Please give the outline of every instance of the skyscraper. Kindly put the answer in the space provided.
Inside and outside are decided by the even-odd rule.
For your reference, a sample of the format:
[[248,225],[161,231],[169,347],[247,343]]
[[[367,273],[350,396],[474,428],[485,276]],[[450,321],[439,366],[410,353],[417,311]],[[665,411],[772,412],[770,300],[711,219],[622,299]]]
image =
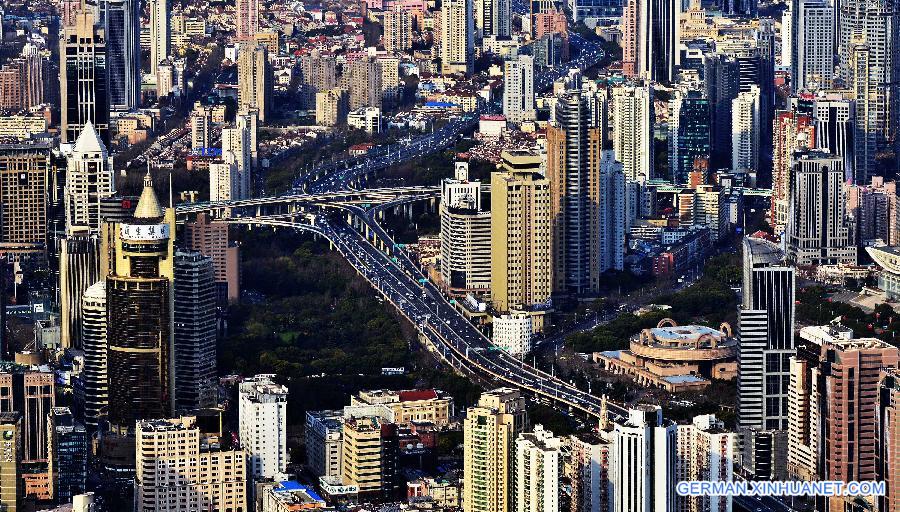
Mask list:
[[[838,24],[840,36],[838,49],[841,76],[855,93],[858,114],[862,113],[860,102],[865,99],[869,116],[868,123],[859,125],[865,132],[873,137],[878,150],[893,149],[888,147],[898,128],[898,92],[900,88],[900,58],[897,54],[897,32],[900,25],[900,7],[894,2],[883,0],[865,2],[840,2]],[[868,183],[868,176],[855,176],[856,183]],[[866,82],[867,93],[862,97],[862,82]]]
[[134,421],[141,419],[166,417],[172,413],[174,376],[172,371],[173,327],[174,208],[163,209],[159,204],[149,173],[144,180],[144,187],[132,219],[113,226],[114,260],[110,262],[110,274],[106,276],[107,308],[107,359],[109,402],[108,417],[111,424],[123,431],[134,427]]
[[662,410],[659,406],[639,405],[629,410],[627,421],[613,424],[613,457],[611,470],[614,493],[613,499],[615,512],[626,512],[640,510],[647,512],[665,512],[671,509],[672,498],[671,491],[675,482],[676,436],[677,430],[675,425],[663,421]]
[[474,4],[474,23],[476,35],[479,40],[487,36],[502,37],[508,37],[511,33],[511,4],[510,0],[473,0]]
[[248,477],[256,479],[261,478],[271,478],[286,472],[288,462],[287,441],[287,425],[286,406],[288,389],[284,386],[277,384],[272,380],[273,375],[258,375],[239,383],[239,435],[241,444],[247,455]]
[[503,313],[514,307],[525,307],[548,304],[552,290],[551,215],[551,191],[549,181],[538,174],[540,159],[539,155],[517,150],[501,153],[503,163],[500,171],[491,174],[491,291],[494,308]]
[[108,142],[109,116],[108,69],[106,39],[105,31],[95,24],[95,17],[89,11],[76,13],[74,25],[65,27],[60,43],[60,56],[61,138],[63,142],[71,142],[76,140],[82,128],[86,123],[91,122],[103,140]]
[[396,4],[392,9],[388,10],[384,13],[384,46],[386,51],[391,52],[404,52],[412,47],[412,36],[413,14]]
[[520,434],[515,440],[514,493],[515,512],[558,512],[560,508],[560,481],[563,471],[563,441],[540,425],[536,425],[533,432]]
[[176,410],[186,414],[202,409],[215,407],[217,403],[216,354],[217,327],[216,320],[216,286],[212,259],[197,252],[175,251],[174,271],[174,398]]
[[733,172],[744,175],[752,181],[755,177],[760,168],[759,156],[761,148],[760,144],[761,130],[761,100],[759,88],[752,86],[750,91],[739,93],[732,103],[732,121],[731,125],[732,143],[732,167]]
[[21,413],[17,412],[0,412],[0,507],[8,512],[16,512],[18,502],[23,493],[24,488],[21,467],[22,446]]
[[108,61],[109,105],[112,110],[130,110],[139,107],[140,89],[140,46],[139,41],[140,27],[139,2],[135,0],[101,0],[105,5],[104,27],[106,39]]
[[795,91],[827,89],[832,86],[834,71],[834,31],[836,26],[834,18],[834,7],[821,0],[799,0],[793,3],[798,7],[797,15],[791,19],[796,24],[792,29],[791,35],[795,37],[792,47],[793,51],[792,74]]
[[459,73],[469,75],[473,72],[475,52],[474,44],[475,36],[475,29],[473,7],[473,0],[448,0],[442,3],[441,12],[441,32],[440,53],[442,64],[442,74],[455,74]]
[[113,162],[92,123],[88,121],[79,135],[69,156],[66,168],[66,185],[64,191],[66,226],[70,229],[75,226],[86,226],[94,235],[100,232],[100,221],[99,206],[102,199],[113,196],[115,192],[115,185],[113,177]]
[[753,466],[752,431],[786,430],[789,416],[787,396],[788,392],[789,360],[794,353],[795,269],[786,263],[784,254],[776,244],[760,238],[745,237],[743,241],[743,269],[742,300],[739,311],[738,397],[737,424],[743,443],[742,465]]
[[813,118],[794,109],[789,111],[779,111],[775,117],[773,135],[773,164],[772,185],[771,216],[775,233],[780,235],[787,225],[789,213],[791,180],[795,154],[799,150],[809,149],[815,146],[818,137]]
[[44,250],[48,242],[47,228],[50,185],[51,161],[49,143],[25,142],[12,144],[0,144],[0,220],[0,242],[19,244],[34,250]]
[[247,468],[245,451],[238,449],[222,449],[219,444],[220,432],[203,432],[196,424],[196,417],[189,416],[168,420],[159,419],[137,421],[135,437],[135,510],[247,510]]
[[591,265],[598,262],[592,256],[592,248],[598,246],[599,173],[599,160],[602,147],[602,135],[599,129],[590,127],[590,107],[585,97],[580,90],[569,90],[558,97],[555,112],[556,125],[547,128],[547,178],[550,183],[553,248],[554,293],[581,295],[597,289],[598,272],[591,272]]
[[676,67],[680,64],[679,39],[679,20],[681,9],[681,2],[673,0],[629,0],[624,8],[623,23],[623,48],[629,48],[623,55],[623,70],[627,76],[634,76],[655,82],[670,83],[674,80]]
[[504,66],[503,112],[509,122],[517,125],[527,120],[535,119],[534,92],[534,64],[533,57],[529,55],[519,55],[515,58],[505,60]]
[[840,157],[844,163],[845,177],[855,177],[857,168],[867,169],[859,173],[867,176],[871,175],[869,163],[857,158],[855,147],[855,102],[834,94],[816,98],[813,104],[813,115],[815,127],[815,148],[834,155]]
[[792,478],[809,478],[818,480],[863,481],[876,479],[878,458],[876,437],[878,433],[879,385],[882,368],[897,368],[900,351],[895,347],[875,338],[855,338],[852,330],[838,323],[829,325],[804,327],[800,331],[800,337],[804,342],[791,362],[789,470]]
[[71,501],[72,497],[85,491],[86,486],[89,438],[84,426],[75,420],[70,409],[66,407],[53,407],[48,414],[48,472],[50,476],[50,493],[53,499],[59,502],[66,503]]
[[876,439],[877,445],[876,476],[875,480],[885,482],[887,490],[886,495],[877,498],[878,510],[884,512],[900,509],[900,370],[888,368],[882,371],[878,394],[878,407],[876,415]]
[[880,59],[872,54],[877,47],[860,35],[855,35],[850,40],[850,48],[846,51],[849,59],[848,85],[850,89],[850,98],[854,100],[853,138],[854,158],[855,166],[852,177],[854,183],[861,184],[868,183],[870,175],[874,170],[876,152],[885,146],[885,133],[889,130],[888,125],[895,118],[893,112],[888,110],[891,106],[890,101],[886,99],[886,95],[897,91],[877,80],[884,74],[871,67],[877,66]]
[[243,41],[250,40],[254,40],[256,34],[259,29],[259,0],[236,0],[235,5],[235,12],[236,38]]
[[613,90],[612,106],[613,130],[614,134],[613,145],[616,160],[622,163],[626,180],[644,183],[654,177],[653,123],[655,118],[653,103],[653,88],[646,86],[630,86],[618,87]]
[[796,156],[792,173],[793,178],[790,196],[789,215],[786,233],[787,256],[799,266],[843,263],[855,264],[857,257],[856,248],[851,239],[846,207],[846,195],[843,188],[844,176],[842,161],[831,155],[815,152],[806,152]]
[[59,260],[60,278],[59,300],[60,304],[60,345],[65,348],[82,348],[83,303],[82,298],[88,287],[97,282],[100,277],[99,273],[100,261],[99,239],[96,233],[91,233],[86,226],[78,226],[73,230],[67,233],[61,244]]
[[159,63],[171,57],[171,25],[169,0],[149,0],[150,18],[151,52],[150,50],[150,74],[156,77]]
[[442,192],[440,205],[441,229],[441,275],[444,285],[452,292],[463,293],[473,291],[485,292],[489,290],[491,282],[491,212],[482,206],[481,185],[479,181],[469,181],[467,172],[468,166],[467,162],[457,162],[456,178],[442,180]]
[[710,136],[710,116],[709,99],[702,97],[701,91],[684,91],[676,90],[670,104],[669,131],[669,166],[673,174],[673,181],[677,184],[687,184],[690,173],[696,169],[699,162],[709,160],[711,151]]
[[81,375],[83,392],[82,406],[84,413],[85,425],[92,433],[99,428],[100,420],[107,418],[109,401],[107,322],[107,309],[106,280],[99,280],[88,288],[83,295],[82,308],[81,340],[84,353],[84,367]]
[[[691,423],[677,426],[677,440],[676,481],[711,481],[728,482],[734,479],[734,457],[735,434],[725,430],[724,423],[712,414],[695,416]],[[731,510],[732,500],[731,496],[676,496],[676,509],[695,512],[725,512]]]
[[515,390],[508,388],[499,388],[482,394],[477,405],[468,409],[464,423],[464,458],[463,511],[468,512],[507,512],[511,510],[514,502],[513,492],[515,440],[518,435],[527,429],[527,418],[524,398]]
[[238,48],[238,113],[247,113],[252,110],[257,110],[259,121],[264,123],[270,110],[273,93],[272,89],[273,85],[272,70],[267,57],[267,50],[264,46],[253,43],[241,43]]

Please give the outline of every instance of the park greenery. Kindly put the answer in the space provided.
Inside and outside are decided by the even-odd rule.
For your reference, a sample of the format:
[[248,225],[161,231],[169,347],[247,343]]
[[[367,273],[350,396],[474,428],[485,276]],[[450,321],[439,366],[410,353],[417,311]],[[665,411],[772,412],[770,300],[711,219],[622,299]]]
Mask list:
[[[349,403],[349,396],[359,390],[380,388],[401,389],[420,386],[437,387],[450,393],[459,405],[472,404],[481,389],[468,380],[445,370],[416,344],[413,328],[393,312],[390,306],[380,303],[367,283],[336,253],[329,250],[327,242],[296,232],[283,230],[276,233],[267,229],[234,232],[242,247],[242,285],[245,293],[242,302],[229,308],[228,329],[219,352],[220,372],[247,375],[258,373],[275,373],[289,388],[291,421],[301,422],[304,411],[340,407]],[[381,376],[381,367],[405,367],[407,375]]]

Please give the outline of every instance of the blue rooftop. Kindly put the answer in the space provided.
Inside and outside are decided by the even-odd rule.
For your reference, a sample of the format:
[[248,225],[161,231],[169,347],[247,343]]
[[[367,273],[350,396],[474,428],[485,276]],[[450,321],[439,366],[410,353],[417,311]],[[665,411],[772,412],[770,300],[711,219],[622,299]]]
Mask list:
[[706,379],[699,377],[695,375],[679,375],[675,376],[669,376],[664,378],[665,381],[674,384],[697,383],[706,382]]

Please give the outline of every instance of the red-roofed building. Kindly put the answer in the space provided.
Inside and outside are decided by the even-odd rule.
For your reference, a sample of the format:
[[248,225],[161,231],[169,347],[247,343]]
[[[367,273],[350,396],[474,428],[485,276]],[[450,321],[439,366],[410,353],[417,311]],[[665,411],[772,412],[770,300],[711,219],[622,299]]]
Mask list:
[[383,405],[392,410],[395,424],[410,424],[420,422],[431,423],[439,427],[447,425],[453,413],[453,401],[449,396],[439,390],[427,389],[425,390],[404,390],[400,391],[378,390],[362,391],[357,395],[351,397],[351,406],[375,405]]

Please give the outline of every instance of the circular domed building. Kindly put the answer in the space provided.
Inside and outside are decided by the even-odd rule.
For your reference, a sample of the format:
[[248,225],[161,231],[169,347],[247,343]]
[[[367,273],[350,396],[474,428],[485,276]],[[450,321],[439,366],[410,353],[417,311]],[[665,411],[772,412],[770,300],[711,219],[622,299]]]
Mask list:
[[612,373],[631,375],[641,385],[663,388],[672,392],[701,389],[709,386],[709,379],[731,380],[736,376],[737,367],[736,362],[738,343],[727,323],[723,323],[718,330],[706,326],[694,325],[678,326],[672,319],[663,319],[655,328],[645,329],[633,337],[628,350],[603,352],[595,354],[595,360]]

